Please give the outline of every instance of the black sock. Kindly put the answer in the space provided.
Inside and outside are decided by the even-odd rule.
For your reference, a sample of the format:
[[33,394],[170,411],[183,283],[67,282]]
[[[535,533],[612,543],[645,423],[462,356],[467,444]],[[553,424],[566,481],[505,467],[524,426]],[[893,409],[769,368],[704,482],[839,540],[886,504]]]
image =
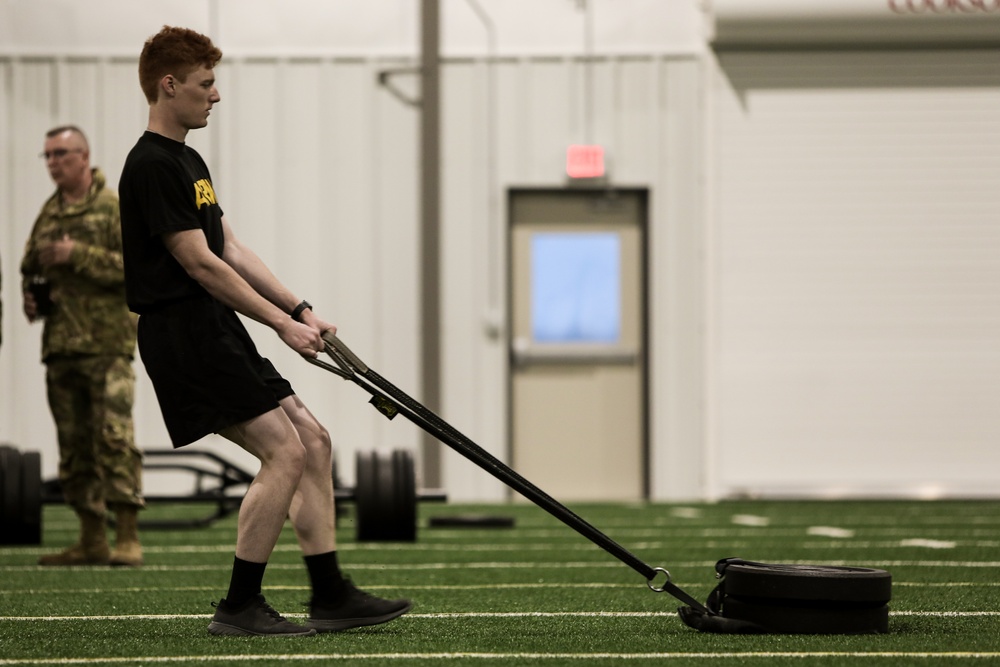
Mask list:
[[345,586],[342,574],[339,569],[336,550],[330,552],[303,557],[307,568],[313,592],[313,602],[326,603],[334,602],[344,590]]
[[226,597],[227,604],[236,607],[240,606],[261,593],[262,580],[267,563],[256,563],[243,560],[238,557],[234,557],[234,562],[229,590]]

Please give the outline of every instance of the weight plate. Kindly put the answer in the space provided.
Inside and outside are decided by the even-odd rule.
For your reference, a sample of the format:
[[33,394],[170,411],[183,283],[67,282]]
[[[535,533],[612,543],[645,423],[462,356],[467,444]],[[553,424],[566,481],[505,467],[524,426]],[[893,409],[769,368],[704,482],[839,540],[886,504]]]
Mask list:
[[21,512],[22,518],[20,544],[41,544],[42,539],[42,497],[41,456],[39,452],[26,452],[21,455]]
[[396,489],[394,496],[394,506],[393,529],[397,540],[411,542],[416,540],[417,526],[417,510],[415,468],[412,454],[406,450],[395,450],[392,454],[392,472]]
[[723,603],[722,615],[727,618],[751,622],[762,627],[771,633],[806,634],[859,634],[888,632],[888,605],[866,607],[780,605],[769,605],[746,601],[728,596]]
[[375,476],[375,453],[358,451],[356,455],[355,498],[356,537],[358,541],[367,541],[371,532],[375,531],[374,525],[377,518],[378,491]]
[[391,453],[379,452],[357,452],[356,459],[355,515],[358,541],[414,541],[416,536],[416,496],[412,457],[408,451],[397,450]]
[[891,576],[889,572],[871,568],[739,562],[729,564],[724,570],[724,590],[727,595],[771,600],[856,602],[886,604],[891,598]]
[[0,544],[16,544],[21,532],[22,517],[21,512],[21,455],[17,450],[11,447],[2,447],[0,451]]
[[335,525],[339,527],[341,517],[345,516],[348,513],[344,503],[348,500],[354,500],[353,496],[343,489],[343,484],[339,474],[336,452],[334,452],[332,459],[331,474],[335,496]]
[[375,456],[375,471],[376,487],[378,491],[377,514],[375,528],[375,539],[384,540],[393,540],[393,525],[396,507],[395,495],[397,491],[393,473],[393,468],[389,453],[379,452]]

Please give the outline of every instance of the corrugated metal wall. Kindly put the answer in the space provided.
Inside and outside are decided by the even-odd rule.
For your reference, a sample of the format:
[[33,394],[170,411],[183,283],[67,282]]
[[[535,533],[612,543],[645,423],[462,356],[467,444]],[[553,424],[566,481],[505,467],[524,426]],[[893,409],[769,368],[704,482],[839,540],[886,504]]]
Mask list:
[[[614,183],[650,188],[649,287],[652,486],[654,498],[689,498],[745,492],[989,493],[996,488],[998,284],[997,195],[1000,64],[994,51],[730,52],[707,74],[704,56],[602,57],[589,65],[574,57],[448,59],[443,67],[443,415],[494,454],[507,454],[504,195],[509,186],[561,186],[565,146],[589,140],[606,146]],[[189,137],[212,167],[219,199],[237,230],[291,287],[322,309],[365,360],[404,389],[418,389],[418,112],[376,85],[379,70],[415,65],[405,58],[228,58],[218,71],[222,100],[209,127]],[[20,317],[16,267],[27,231],[51,187],[38,155],[46,128],[76,121],[90,132],[96,162],[115,184],[124,156],[146,124],[145,104],[136,86],[134,58],[0,57],[0,233],[6,314],[0,364],[0,439],[43,451],[49,475],[55,470],[55,443],[37,356],[39,332]],[[343,466],[349,474],[355,448],[416,446],[417,428],[380,417],[357,389],[296,359],[273,335],[252,323],[255,337],[335,435]],[[453,499],[504,497],[502,486],[446,451],[444,478]],[[152,392],[141,380],[136,414],[143,447],[166,443]],[[395,82],[417,97],[419,81],[401,75]]]
[[[654,353],[651,391],[665,407],[653,417],[654,490],[696,496],[701,483],[700,340],[700,274],[702,81],[698,56],[658,57],[603,57],[590,64],[573,57],[450,60],[443,66],[443,416],[485,448],[506,457],[506,395],[504,193],[508,186],[562,185],[564,152],[567,144],[589,140],[607,147],[614,182],[650,187],[653,192],[651,322],[663,337]],[[408,59],[229,58],[217,69],[221,97],[208,129],[193,132],[188,139],[208,160],[220,201],[238,235],[252,246],[286,283],[340,326],[344,339],[375,368],[405,390],[418,391],[419,316],[417,298],[418,171],[418,112],[376,84],[379,70],[414,66]],[[0,58],[0,154],[5,172],[0,181],[5,317],[0,372],[0,437],[43,452],[47,472],[55,471],[56,451],[38,357],[39,327],[29,327],[19,313],[17,268],[23,244],[38,209],[52,187],[38,155],[44,131],[58,123],[76,122],[90,134],[94,160],[116,185],[125,155],[146,125],[145,103],[137,87],[134,60],[110,58]],[[348,481],[355,448],[415,446],[419,432],[408,423],[388,422],[365,405],[363,392],[301,361],[265,329],[249,325],[263,352],[274,359],[310,407],[332,428]],[[504,489],[455,455],[445,456],[445,481],[453,498],[500,498]],[[137,422],[141,447],[160,446],[167,442],[152,392],[139,366]],[[400,75],[393,82],[418,97],[418,79]],[[240,460],[228,446],[225,456]]]
[[713,264],[717,395],[714,413],[718,447],[718,489],[720,493],[851,495],[996,495],[1000,460],[1000,218],[1000,60],[995,50],[728,52],[720,55],[717,83],[716,220]]

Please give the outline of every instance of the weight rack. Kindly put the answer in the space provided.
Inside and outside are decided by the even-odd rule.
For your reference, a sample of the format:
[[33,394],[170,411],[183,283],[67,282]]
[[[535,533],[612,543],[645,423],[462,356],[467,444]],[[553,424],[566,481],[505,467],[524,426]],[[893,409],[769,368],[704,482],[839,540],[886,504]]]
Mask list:
[[[354,488],[341,487],[335,462],[331,471],[337,505],[354,502],[356,537],[357,541],[415,541],[417,536],[417,502],[447,502],[447,496],[442,489],[417,489],[414,461],[410,450],[397,449],[390,451],[357,451],[355,457],[357,482]],[[194,491],[188,494],[145,495],[146,503],[201,503],[213,506],[212,512],[200,517],[172,520],[144,520],[139,525],[146,529],[176,529],[205,527],[238,511],[245,492],[255,476],[215,453],[202,450],[143,449],[143,471],[173,471],[194,475]],[[41,544],[43,505],[65,503],[59,480],[43,481],[41,477],[41,454],[35,451],[22,452],[9,445],[0,445],[0,544]],[[199,459],[199,464],[192,462],[192,458]]]

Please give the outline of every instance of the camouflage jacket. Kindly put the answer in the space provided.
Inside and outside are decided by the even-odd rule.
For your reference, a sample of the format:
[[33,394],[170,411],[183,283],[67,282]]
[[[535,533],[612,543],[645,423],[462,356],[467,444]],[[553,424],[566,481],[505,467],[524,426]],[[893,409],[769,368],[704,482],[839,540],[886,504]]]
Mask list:
[[[50,283],[53,310],[45,319],[42,341],[42,360],[46,361],[54,356],[99,355],[134,356],[137,318],[129,312],[125,299],[123,260],[118,198],[114,192],[106,188],[106,178],[99,169],[93,169],[93,185],[87,197],[80,202],[64,206],[58,189],[44,204],[35,222],[25,248],[21,269],[25,289],[32,278],[42,276]],[[69,263],[41,269],[38,249],[41,244],[60,239],[67,234],[75,243]]]

